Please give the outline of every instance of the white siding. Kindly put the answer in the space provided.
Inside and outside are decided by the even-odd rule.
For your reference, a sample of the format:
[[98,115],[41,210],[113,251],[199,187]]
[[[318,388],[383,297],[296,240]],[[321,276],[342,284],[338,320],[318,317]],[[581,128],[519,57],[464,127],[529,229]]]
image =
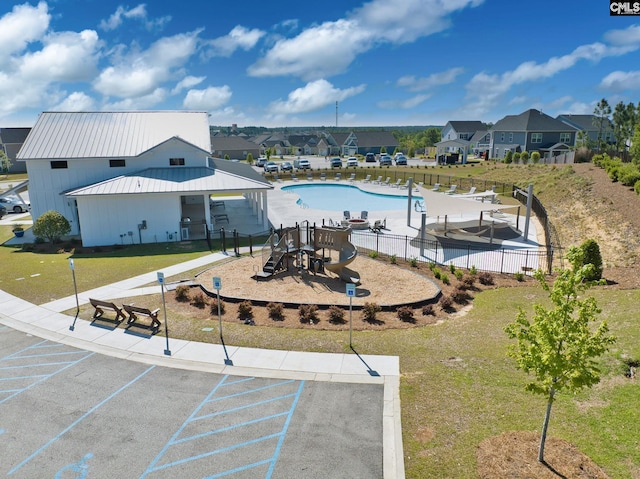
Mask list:
[[[78,197],[78,208],[82,221],[82,240],[83,246],[93,246],[118,244],[145,243],[166,242],[168,234],[180,234],[179,225],[181,210],[180,195],[173,196],[169,195],[122,195],[118,196],[94,197]],[[138,226],[145,219],[148,229],[139,231]],[[133,232],[130,237],[127,232]]]

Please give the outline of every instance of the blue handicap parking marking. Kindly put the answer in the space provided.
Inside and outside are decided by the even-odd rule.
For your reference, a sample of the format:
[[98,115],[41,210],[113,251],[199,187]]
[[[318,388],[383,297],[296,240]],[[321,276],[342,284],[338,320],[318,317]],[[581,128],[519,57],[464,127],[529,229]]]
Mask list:
[[215,478],[238,472],[262,467],[261,477],[271,477],[286,433],[304,386],[304,381],[255,378],[237,378],[224,376],[178,429],[140,478],[152,477],[157,473],[170,471],[173,477],[182,477],[188,473],[189,467],[197,467],[209,478]]
[[55,476],[55,479],[86,479],[89,471],[89,467],[87,461],[93,457],[93,453],[88,453],[80,461],[65,466],[58,471]]

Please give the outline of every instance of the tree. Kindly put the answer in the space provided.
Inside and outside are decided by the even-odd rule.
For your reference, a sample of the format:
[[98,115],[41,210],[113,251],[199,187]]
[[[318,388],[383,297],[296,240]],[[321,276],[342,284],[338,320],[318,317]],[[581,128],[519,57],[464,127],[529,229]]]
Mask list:
[[603,354],[616,339],[608,333],[607,323],[603,320],[593,333],[589,326],[601,312],[594,297],[582,297],[578,295],[595,283],[584,280],[592,274],[593,264],[583,264],[583,250],[572,246],[566,254],[572,269],[559,270],[553,285],[548,284],[542,271],[537,271],[534,276],[549,295],[552,305],[549,310],[538,304],[534,305],[534,316],[530,323],[524,310],[520,309],[515,321],[504,328],[509,337],[518,341],[509,350],[508,355],[516,360],[518,368],[535,376],[526,386],[526,391],[547,396],[547,405],[539,448],[538,461],[544,462],[544,449],[551,410],[556,393],[566,390],[574,392],[586,387],[590,387],[599,382],[600,372],[595,359]]
[[527,164],[529,160],[529,152],[525,150],[521,152],[521,161],[523,164]]
[[588,239],[580,245],[583,254],[582,261],[583,265],[589,264],[593,265],[593,269],[589,275],[584,277],[588,281],[597,281],[602,279],[603,265],[600,249],[598,243],[593,239]]
[[248,153],[246,157],[246,160],[248,164],[252,165],[254,160],[252,153]]
[[441,140],[441,132],[439,129],[435,128],[429,128],[426,132],[426,142],[425,146],[430,147],[434,146],[435,144]]
[[8,173],[9,168],[13,165],[3,150],[0,150],[0,172]]
[[609,123],[609,116],[611,113],[611,108],[608,103],[606,99],[602,98],[598,103],[594,109],[593,116],[594,114],[593,122],[593,126],[597,128],[598,132],[597,140],[597,148],[599,152],[604,143],[603,134],[608,127]]
[[71,229],[70,223],[68,221],[62,214],[54,210],[50,210],[41,215],[35,222],[32,229],[33,233],[36,237],[42,237],[48,239],[53,245],[60,237],[69,233]]
[[632,160],[634,164],[640,165],[640,123],[636,125],[634,135],[632,141],[632,145],[630,149]]
[[541,156],[539,152],[537,151],[535,151],[531,153],[531,161],[535,164],[539,163]]

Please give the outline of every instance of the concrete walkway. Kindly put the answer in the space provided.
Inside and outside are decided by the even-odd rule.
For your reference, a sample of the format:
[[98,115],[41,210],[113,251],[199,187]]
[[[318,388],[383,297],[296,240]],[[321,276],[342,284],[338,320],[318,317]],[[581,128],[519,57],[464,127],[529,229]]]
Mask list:
[[[109,329],[93,326],[90,322],[61,313],[76,308],[76,297],[72,296],[37,306],[0,290],[0,323],[17,330],[46,339],[111,356],[155,365],[224,374],[349,383],[371,383],[384,385],[383,436],[383,469],[385,478],[404,478],[404,470],[399,391],[400,379],[399,358],[395,356],[319,353],[258,349],[171,339],[160,333],[154,336],[142,336],[129,333],[121,328]],[[90,297],[107,300],[137,295],[159,293],[155,271],[78,294],[78,301],[82,304],[88,303]],[[168,277],[187,271],[208,266],[229,256],[223,253],[214,253],[200,258],[165,268],[161,271]]]

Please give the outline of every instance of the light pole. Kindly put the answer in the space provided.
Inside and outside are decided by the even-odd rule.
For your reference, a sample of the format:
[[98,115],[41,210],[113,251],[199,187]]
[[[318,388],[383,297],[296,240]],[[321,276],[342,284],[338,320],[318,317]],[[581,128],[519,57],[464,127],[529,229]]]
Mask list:
[[221,285],[221,277],[213,277],[213,286],[217,293],[217,304],[219,324],[219,330],[220,340],[224,350],[226,358],[224,361],[226,365],[233,365],[232,361],[229,357],[224,343],[222,326],[221,313],[220,293]]
[[351,349],[353,349],[352,344],[352,300],[355,295],[356,289],[356,285],[352,283],[346,283],[346,294],[349,299],[349,345]]
[[78,297],[76,280],[75,275],[75,271],[74,262],[73,258],[69,258],[69,265],[72,272],[72,273],[74,288],[76,303],[77,306],[76,313],[74,320],[72,324],[69,328],[72,331],[74,331],[76,321],[78,317],[79,313],[79,301]]
[[166,348],[163,353],[168,356],[171,356],[171,353],[169,345],[168,331],[167,318],[166,309],[166,305],[164,291],[164,272],[157,272],[157,280],[161,287],[162,298],[164,315],[165,330],[166,344]]

